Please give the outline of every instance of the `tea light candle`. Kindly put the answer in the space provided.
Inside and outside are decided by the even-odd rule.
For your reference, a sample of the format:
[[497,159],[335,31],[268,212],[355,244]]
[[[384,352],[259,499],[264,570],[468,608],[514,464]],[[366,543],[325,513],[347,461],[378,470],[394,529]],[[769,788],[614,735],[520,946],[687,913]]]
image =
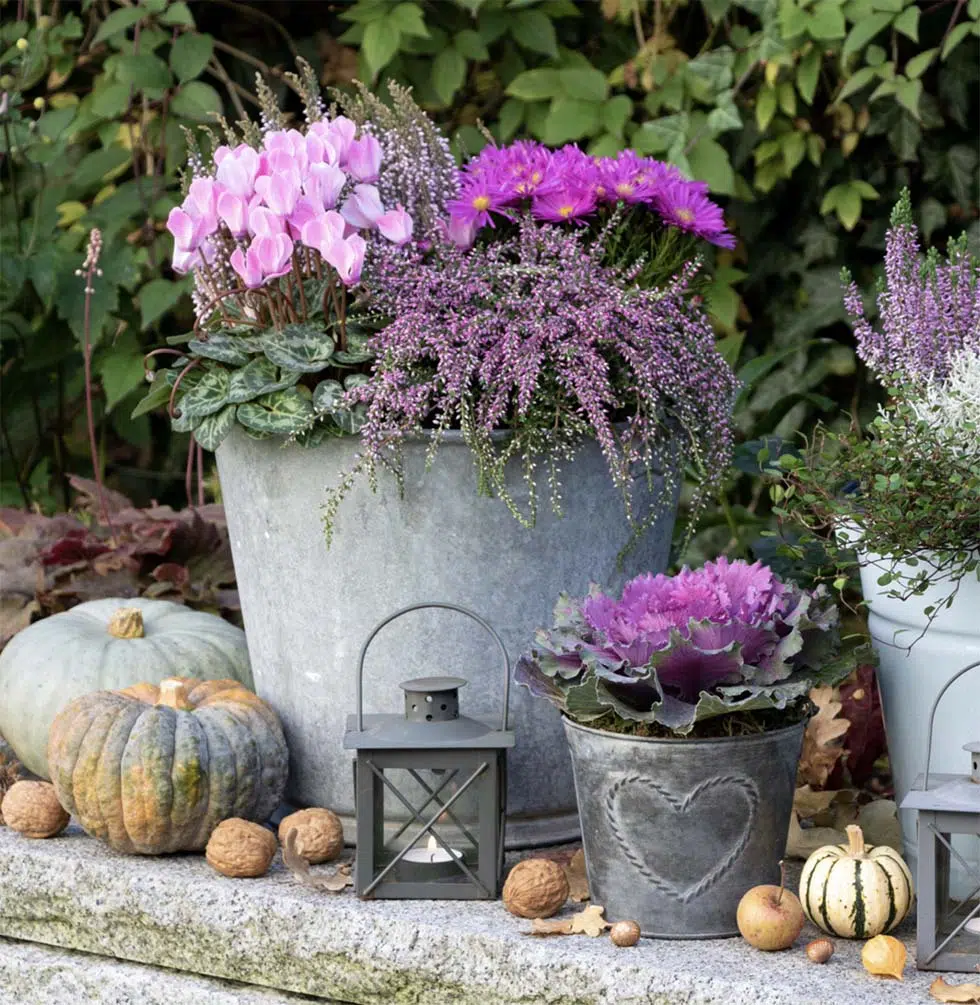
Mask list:
[[464,875],[455,860],[462,859],[463,853],[453,847],[451,853],[438,844],[434,836],[430,836],[426,846],[409,849],[399,861],[397,871],[401,880],[425,882],[441,879],[449,879]]

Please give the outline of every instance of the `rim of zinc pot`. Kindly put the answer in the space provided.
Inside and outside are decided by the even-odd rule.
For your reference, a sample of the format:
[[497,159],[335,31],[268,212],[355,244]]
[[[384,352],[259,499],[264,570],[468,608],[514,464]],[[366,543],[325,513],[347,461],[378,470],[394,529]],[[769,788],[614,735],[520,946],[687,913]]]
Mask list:
[[639,737],[597,729],[562,716],[571,752],[592,901],[604,904],[608,917],[636,919],[644,937],[671,939],[705,939],[737,936],[737,904],[749,888],[778,880],[778,862],[784,857],[799,756],[807,719],[773,730],[747,736],[696,738]]

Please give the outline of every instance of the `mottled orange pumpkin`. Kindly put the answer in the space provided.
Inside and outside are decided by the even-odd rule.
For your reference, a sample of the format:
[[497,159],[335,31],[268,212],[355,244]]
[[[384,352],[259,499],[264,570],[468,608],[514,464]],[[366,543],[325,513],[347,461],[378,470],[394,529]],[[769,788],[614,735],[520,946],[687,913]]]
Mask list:
[[278,716],[269,705],[237,681],[168,678],[159,685],[141,684],[118,691],[98,691],[72,701],[56,718],[49,733],[48,760],[58,799],[87,832],[124,853],[157,854],[204,849],[215,826],[227,818],[263,821],[280,803],[287,779],[288,753]]

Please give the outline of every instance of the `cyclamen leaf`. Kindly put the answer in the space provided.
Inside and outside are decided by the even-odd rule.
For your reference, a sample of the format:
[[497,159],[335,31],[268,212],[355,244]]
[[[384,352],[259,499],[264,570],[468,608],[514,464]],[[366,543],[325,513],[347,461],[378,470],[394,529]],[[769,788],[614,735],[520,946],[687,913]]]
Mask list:
[[238,420],[241,424],[259,432],[287,436],[299,432],[316,416],[310,399],[294,388],[263,395],[256,401],[239,405],[237,411]]
[[243,348],[241,339],[218,332],[209,335],[206,340],[194,339],[186,345],[189,352],[235,366],[244,366],[250,362],[250,354]]
[[229,372],[221,367],[209,370],[179,398],[176,407],[184,419],[201,418],[216,412],[228,403],[228,393],[230,378]]
[[326,380],[319,383],[314,391],[312,400],[314,409],[318,412],[333,412],[339,404],[344,392],[342,385],[337,380]]
[[236,415],[236,406],[228,405],[220,411],[204,418],[194,430],[194,436],[197,442],[205,449],[215,451],[228,434],[235,423]]
[[266,394],[293,386],[301,375],[299,371],[280,369],[263,356],[253,360],[246,366],[232,373],[229,386],[228,399],[229,403],[240,404],[252,400]]
[[319,372],[328,365],[334,352],[334,341],[331,335],[321,327],[313,325],[299,324],[286,325],[280,333],[271,333],[263,338],[264,354],[271,362],[288,369],[311,373]]

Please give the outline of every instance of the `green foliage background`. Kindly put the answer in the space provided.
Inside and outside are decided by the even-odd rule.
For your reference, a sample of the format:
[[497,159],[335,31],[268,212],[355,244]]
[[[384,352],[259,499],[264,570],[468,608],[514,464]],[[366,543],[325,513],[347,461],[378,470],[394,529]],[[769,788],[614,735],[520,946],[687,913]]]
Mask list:
[[158,414],[130,415],[143,387],[143,353],[191,326],[188,284],[167,269],[170,241],[162,226],[179,193],[178,170],[185,154],[184,128],[197,129],[217,112],[254,114],[253,75],[258,70],[291,110],[299,107],[283,75],[299,54],[313,62],[324,84],[344,87],[354,77],[379,85],[389,76],[413,85],[417,99],[446,127],[458,151],[475,152],[484,142],[480,122],[501,142],[528,135],[550,144],[578,142],[596,154],[628,147],[672,161],[710,185],[741,239],[737,250],[714,255],[707,298],[724,352],[748,384],[738,404],[739,469],[686,556],[693,561],[720,550],[772,557],[761,532],[770,522],[757,456],[819,419],[846,422],[842,410],[866,416],[877,394],[856,362],[840,302],[839,271],[846,264],[869,289],[880,262],[889,209],[907,184],[926,239],[939,244],[965,228],[979,246],[978,180],[980,0],[606,0],[578,3],[567,0],[365,0],[327,5],[303,3],[225,0],[55,3],[6,0],[0,39],[0,87],[9,97],[0,118],[0,300],[3,361],[2,503],[65,507],[68,472],[89,473],[83,389],[83,281],[77,277],[89,228],[102,227],[106,241],[91,316],[98,430],[107,480],[138,500],[183,500],[187,439]]

